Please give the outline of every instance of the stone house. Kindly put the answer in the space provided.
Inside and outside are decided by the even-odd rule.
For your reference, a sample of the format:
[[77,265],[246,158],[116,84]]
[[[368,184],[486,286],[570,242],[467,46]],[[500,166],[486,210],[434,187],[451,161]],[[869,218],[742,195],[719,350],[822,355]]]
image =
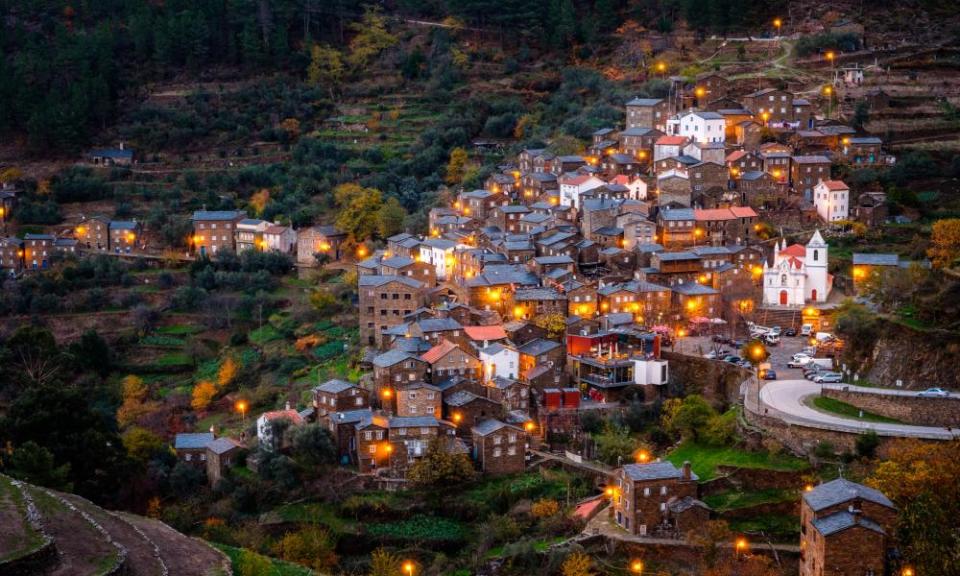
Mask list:
[[386,410],[393,412],[396,404],[396,390],[401,386],[420,381],[424,381],[427,377],[429,365],[416,354],[398,349],[393,349],[374,357],[373,364],[374,393],[378,403]]
[[824,156],[813,155],[809,156],[793,156],[791,163],[791,172],[790,182],[794,192],[802,195],[804,199],[809,201],[813,200],[813,189],[820,180],[830,180],[831,172],[831,160]]
[[396,415],[402,417],[432,416],[437,419],[441,418],[442,408],[442,393],[439,387],[419,381],[398,387],[396,393]]
[[617,525],[634,535],[680,538],[684,535],[683,528],[701,525],[709,519],[709,508],[698,499],[697,475],[692,472],[688,461],[679,469],[667,460],[644,464],[627,464],[616,472],[616,485],[614,497],[614,514]]
[[102,216],[94,216],[92,217],[83,219],[74,229],[75,238],[77,239],[81,246],[89,249],[108,250],[110,247],[110,220]]
[[24,235],[24,259],[26,267],[30,269],[45,269],[49,267],[50,263],[50,258],[54,251],[56,237],[51,234],[44,234],[28,233]]
[[370,406],[370,395],[368,390],[352,383],[337,379],[333,379],[313,388],[313,405],[319,417],[330,413],[361,409]]
[[6,238],[0,238],[0,269],[10,270],[13,274],[23,269],[24,263],[23,254],[24,256],[23,241],[15,237],[8,237]]
[[501,403],[505,414],[515,410],[526,412],[530,409],[529,396],[530,398],[530,387],[528,383],[515,379],[496,376],[484,384],[488,399]]
[[440,380],[450,376],[457,375],[473,378],[479,378],[481,367],[479,359],[474,355],[467,352],[462,348],[450,340],[444,339],[419,358],[428,365],[428,380]]
[[471,428],[471,434],[473,441],[473,456],[483,474],[497,475],[518,473],[523,471],[525,467],[525,460],[527,436],[524,429],[493,419],[480,422]]
[[359,324],[361,341],[371,345],[382,345],[384,330],[402,323],[405,316],[423,305],[425,294],[425,285],[419,280],[402,276],[386,276],[370,274],[358,276],[359,308]]
[[895,547],[893,535],[896,524],[896,510],[892,502],[880,491],[840,478],[820,485],[804,493],[801,501],[800,576],[861,576],[865,574],[881,575],[886,573],[888,553]]
[[237,224],[247,216],[243,211],[213,211],[201,210],[194,212],[191,218],[193,229],[192,246],[195,253],[201,256],[215,255],[217,252],[225,250],[236,251],[235,234]]
[[667,100],[658,98],[634,98],[626,103],[626,127],[628,130],[632,128],[645,128],[658,130],[662,132],[666,132],[666,122],[669,115],[669,103]]
[[245,448],[241,443],[231,438],[226,437],[223,437],[210,441],[206,446],[206,470],[207,480],[210,486],[215,487],[223,477],[226,469],[234,466],[239,455]]
[[466,390],[461,390],[451,394],[443,399],[445,418],[457,426],[460,433],[464,435],[477,423],[488,419],[501,417],[503,413],[502,405],[495,401]]
[[[298,263],[312,265],[316,263],[315,255],[319,254],[327,256],[333,260],[339,260],[341,256],[341,245],[346,238],[346,234],[338,230],[333,226],[322,225],[305,228],[297,231],[297,237],[296,258]],[[397,253],[396,248],[392,248],[393,252]]]
[[546,364],[552,362],[554,366],[558,366],[563,365],[566,354],[565,347],[556,341],[543,339],[537,339],[528,342],[518,347],[521,375],[539,364]]
[[109,221],[109,249],[118,252],[128,252],[136,248],[138,241],[142,245],[143,228],[142,223],[135,220],[128,221]]
[[174,439],[174,449],[178,460],[197,467],[205,467],[207,458],[206,448],[208,444],[214,441],[216,436],[211,432],[203,433],[177,433]]

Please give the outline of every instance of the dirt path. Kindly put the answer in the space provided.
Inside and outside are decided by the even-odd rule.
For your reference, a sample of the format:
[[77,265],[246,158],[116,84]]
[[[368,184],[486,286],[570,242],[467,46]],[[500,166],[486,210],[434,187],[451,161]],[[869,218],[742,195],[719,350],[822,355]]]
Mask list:
[[127,549],[127,565],[134,576],[160,576],[164,574],[164,565],[156,546],[124,519],[98,507],[86,500],[76,495],[61,495],[78,508],[88,513],[104,528],[109,532],[112,538]]
[[159,548],[162,559],[168,568],[171,575],[184,576],[211,576],[222,571],[227,561],[225,557],[210,546],[199,540],[191,538],[177,532],[165,524],[148,518],[140,517],[118,512],[117,515],[142,531],[144,535],[156,544]]
[[35,544],[39,544],[40,538],[28,524],[21,506],[20,495],[17,490],[7,479],[0,477],[0,559],[9,559],[17,557],[30,550]]
[[41,489],[30,487],[28,489],[42,517],[41,521],[46,531],[54,538],[60,557],[60,564],[48,576],[82,576],[98,574],[113,566],[118,556],[118,550],[82,516],[69,508]]

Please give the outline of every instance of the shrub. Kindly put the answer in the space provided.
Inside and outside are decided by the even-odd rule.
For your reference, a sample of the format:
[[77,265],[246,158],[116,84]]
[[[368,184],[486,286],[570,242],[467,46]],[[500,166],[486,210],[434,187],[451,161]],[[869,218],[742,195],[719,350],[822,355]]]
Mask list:
[[555,500],[549,499],[541,499],[532,504],[531,510],[531,515],[535,518],[545,518],[557,514],[560,509],[559,503]]

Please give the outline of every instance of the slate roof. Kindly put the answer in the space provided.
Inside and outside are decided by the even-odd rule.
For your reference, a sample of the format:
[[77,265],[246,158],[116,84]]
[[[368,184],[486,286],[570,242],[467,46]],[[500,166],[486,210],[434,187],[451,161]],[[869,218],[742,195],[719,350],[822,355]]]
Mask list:
[[660,218],[665,221],[678,221],[695,220],[695,212],[693,209],[685,208],[672,208],[674,209],[661,210],[659,214]]
[[868,518],[865,517],[861,514],[859,518],[854,514],[847,511],[840,511],[817,519],[812,522],[813,527],[824,536],[830,535],[858,525],[881,534],[885,534],[884,529]]
[[431,332],[457,330],[462,329],[462,324],[451,318],[430,318],[419,321],[419,327],[424,333]]
[[518,302],[523,301],[557,300],[566,299],[566,296],[551,288],[529,288],[525,289],[519,289],[514,294],[513,299]]
[[336,394],[354,387],[355,385],[349,382],[337,379],[331,379],[321,385],[314,387],[314,391],[318,391],[327,393]]
[[538,256],[533,259],[537,264],[544,265],[569,264],[573,264],[575,262],[567,255],[559,255],[557,256]]
[[855,498],[859,498],[891,508],[895,508],[892,502],[880,491],[841,478],[816,486],[813,490],[804,493],[803,499],[815,512],[831,506],[842,503]]
[[709,295],[718,294],[718,291],[714,289],[695,282],[690,282],[688,283],[675,285],[671,287],[674,292],[688,296],[701,295]]
[[358,423],[367,418],[372,417],[372,409],[368,407],[362,409],[339,412],[335,413],[332,419],[337,423]]
[[245,213],[238,211],[209,211],[201,210],[194,212],[191,219],[195,221],[228,221],[233,220],[245,215]]
[[480,436],[484,436],[506,427],[521,431],[520,429],[515,426],[493,419],[486,420],[477,424],[471,428],[471,432]]
[[561,346],[558,342],[538,338],[530,341],[518,348],[520,353],[532,356],[537,356],[551,351]]
[[[626,476],[633,480],[640,481],[679,478],[682,476],[682,471],[669,461],[660,461],[644,464],[627,464],[623,466],[623,470]],[[695,473],[691,472],[691,479],[695,481],[699,478]]]
[[657,98],[642,98],[636,97],[626,103],[627,106],[654,106],[664,101],[663,99]]
[[701,507],[705,509],[710,510],[709,506],[697,499],[690,496],[677,499],[676,496],[670,500],[667,505],[670,511],[675,514],[681,513],[694,507]]
[[365,274],[358,277],[358,285],[361,287],[378,287],[394,281],[399,282],[413,288],[419,288],[423,287],[423,283],[415,279],[406,276]]
[[215,439],[213,433],[209,432],[203,433],[180,433],[175,436],[175,449],[202,449]]
[[596,229],[592,232],[595,234],[605,236],[618,236],[623,234],[623,229],[618,227],[612,226],[605,226]]
[[878,254],[853,253],[852,257],[853,265],[895,266],[898,266],[899,262],[899,256],[896,254],[890,254],[888,253]]
[[118,220],[114,220],[109,222],[109,229],[134,230],[138,228],[139,224],[135,221]]
[[119,159],[132,159],[134,152],[132,149],[126,149],[110,148],[108,149],[95,149],[90,151],[89,156],[94,157],[101,157]]
[[636,127],[632,127],[621,132],[620,134],[623,136],[644,136],[655,131],[650,128]]
[[673,261],[694,260],[699,258],[698,255],[688,251],[679,251],[677,252],[661,252],[656,255],[660,261]]
[[416,356],[406,351],[396,349],[392,349],[377,356],[373,360],[374,366],[384,368],[389,367],[408,359],[420,359]]
[[406,417],[394,416],[388,419],[389,428],[400,428],[433,427],[437,427],[440,423],[434,416],[410,416]]
[[243,445],[231,438],[227,437],[222,437],[209,442],[206,446],[209,450],[216,454],[221,455],[226,453],[234,449],[243,448]]
[[461,407],[481,397],[468,391],[461,390],[452,394],[444,400],[444,403],[450,406]]

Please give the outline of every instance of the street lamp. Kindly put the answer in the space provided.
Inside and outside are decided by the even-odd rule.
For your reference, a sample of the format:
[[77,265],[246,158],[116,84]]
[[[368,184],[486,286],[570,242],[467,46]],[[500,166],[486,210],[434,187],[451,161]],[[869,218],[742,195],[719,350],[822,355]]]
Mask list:
[[403,569],[404,573],[408,576],[413,576],[415,569],[415,564],[411,561],[406,561],[403,565]]
[[914,572],[913,568],[908,566],[909,567],[904,567],[901,573],[902,576],[915,576],[915,572]]
[[241,400],[236,403],[236,409],[241,413],[242,421],[243,426],[245,427],[245,414],[247,410],[248,406],[246,401]]
[[630,565],[630,571],[635,574],[641,574],[643,571],[644,565],[641,560],[633,560]]
[[635,456],[637,463],[643,464],[648,463],[651,457],[649,452],[645,449],[641,449],[637,451]]
[[742,537],[736,539],[735,548],[738,558],[742,557],[743,554],[745,554],[748,548],[748,543],[746,539]]
[[780,30],[782,25],[782,21],[781,18],[776,18],[772,21],[777,31],[777,35],[779,38],[780,34]]

